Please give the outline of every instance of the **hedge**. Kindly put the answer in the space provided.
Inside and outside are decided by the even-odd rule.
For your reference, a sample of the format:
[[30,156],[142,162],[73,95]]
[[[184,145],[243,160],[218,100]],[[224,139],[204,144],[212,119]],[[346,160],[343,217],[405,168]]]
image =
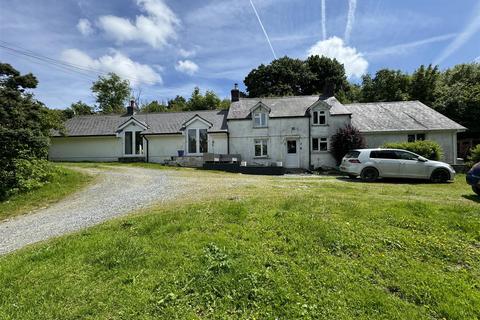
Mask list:
[[440,160],[443,154],[443,150],[438,143],[433,141],[426,140],[424,141],[406,142],[390,143],[386,143],[381,147],[387,148],[398,149],[402,149],[410,151],[431,160]]

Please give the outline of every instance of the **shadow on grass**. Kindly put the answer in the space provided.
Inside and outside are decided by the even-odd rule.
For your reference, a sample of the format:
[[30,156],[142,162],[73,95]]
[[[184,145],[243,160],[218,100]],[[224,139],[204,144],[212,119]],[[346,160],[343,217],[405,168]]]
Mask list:
[[337,179],[340,180],[347,182],[356,183],[381,183],[398,184],[402,184],[427,185],[425,184],[440,185],[438,184],[444,185],[454,183],[450,181],[442,183],[434,183],[429,180],[425,179],[419,179],[397,178],[381,178],[373,182],[365,182],[358,178],[353,179],[345,176],[337,177]]
[[462,197],[468,200],[470,200],[477,203],[480,203],[480,196],[478,195],[472,194],[468,194],[470,195],[462,195]]

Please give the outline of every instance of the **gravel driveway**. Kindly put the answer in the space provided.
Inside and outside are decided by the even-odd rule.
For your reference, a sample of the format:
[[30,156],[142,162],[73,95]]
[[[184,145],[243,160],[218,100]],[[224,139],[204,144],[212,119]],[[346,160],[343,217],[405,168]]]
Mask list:
[[33,243],[78,230],[97,224],[114,217],[126,214],[130,212],[153,204],[170,200],[179,195],[182,189],[178,177],[173,171],[126,167],[112,167],[101,169],[80,169],[91,174],[97,175],[96,183],[45,209],[40,210],[33,214],[17,217],[0,224],[0,255],[5,254]]

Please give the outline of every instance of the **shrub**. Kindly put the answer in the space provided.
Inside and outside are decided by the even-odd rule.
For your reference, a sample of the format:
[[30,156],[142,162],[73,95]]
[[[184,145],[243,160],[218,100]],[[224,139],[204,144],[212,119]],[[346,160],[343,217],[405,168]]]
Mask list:
[[472,167],[473,167],[474,164],[480,162],[480,144],[479,144],[474,147],[470,149],[469,154],[470,152],[470,156],[468,156],[468,161],[466,162],[467,166]]
[[60,172],[56,167],[46,160],[33,158],[28,159],[22,158],[13,160],[13,171],[0,170],[0,199],[4,199],[15,194],[31,191],[48,183]]
[[336,160],[338,165],[347,152],[353,149],[361,148],[365,148],[365,141],[362,135],[359,130],[349,124],[343,128],[338,129],[337,133],[332,136],[331,147],[331,152]]
[[439,144],[433,141],[426,140],[424,141],[407,142],[389,143],[385,143],[383,146],[384,148],[401,149],[407,150],[417,154],[431,160],[440,160],[443,153],[442,149]]

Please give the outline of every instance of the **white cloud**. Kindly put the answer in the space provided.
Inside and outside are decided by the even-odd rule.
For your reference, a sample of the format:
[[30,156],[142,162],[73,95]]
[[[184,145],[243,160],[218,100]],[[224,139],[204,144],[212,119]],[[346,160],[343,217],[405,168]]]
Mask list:
[[120,43],[131,41],[137,41],[146,43],[155,48],[161,48],[168,44],[168,40],[176,38],[176,28],[180,23],[180,21],[172,10],[161,0],[136,0],[137,4],[146,15],[138,15],[133,23],[128,19],[111,15],[101,16],[98,20],[99,27],[103,29],[108,36]]
[[91,35],[94,31],[92,25],[88,19],[80,19],[77,24],[77,28],[82,35],[86,36]]
[[355,19],[355,13],[357,4],[357,0],[349,0],[349,6],[347,18],[347,23],[346,25],[344,38],[346,43],[349,43],[350,37]]
[[121,77],[130,81],[133,86],[136,86],[142,84],[152,85],[158,83],[162,83],[162,77],[149,66],[132,61],[130,58],[117,51],[112,51],[112,55],[105,55],[95,59],[91,57],[87,54],[77,49],[70,49],[62,51],[61,58],[64,61],[84,68],[93,69],[100,73],[113,72],[117,74]]
[[190,60],[183,60],[178,61],[175,67],[175,68],[177,71],[185,73],[191,75],[195,74],[198,70],[199,68],[197,64]]
[[330,39],[324,40],[318,42],[308,50],[308,56],[314,55],[325,56],[331,58],[336,58],[340,63],[344,64],[346,73],[348,77],[360,77],[367,72],[368,66],[368,61],[364,58],[362,53],[357,52],[356,48],[348,47],[341,38],[335,37],[331,37]]
[[186,58],[194,56],[196,53],[196,51],[194,50],[188,50],[181,48],[178,50],[178,54],[183,57]]
[[433,64],[439,64],[442,62],[461,47],[474,35],[480,30],[480,3],[478,3],[474,10],[473,18],[465,28],[462,33],[451,42],[437,58]]

